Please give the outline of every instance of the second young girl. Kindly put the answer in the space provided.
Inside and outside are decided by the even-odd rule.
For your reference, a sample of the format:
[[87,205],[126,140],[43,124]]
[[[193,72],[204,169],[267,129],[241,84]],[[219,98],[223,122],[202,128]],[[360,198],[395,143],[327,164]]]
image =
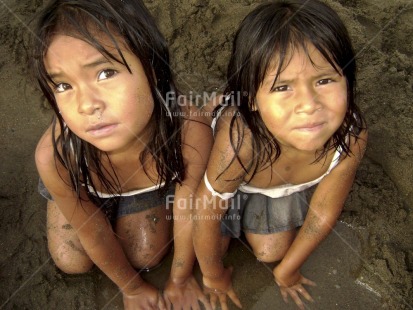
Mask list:
[[[36,164],[41,178],[40,191],[47,199],[47,234],[50,253],[57,266],[66,273],[84,273],[96,264],[122,291],[125,309],[164,309],[172,303],[175,309],[186,308],[201,301],[208,305],[192,274],[194,255],[191,236],[192,229],[188,206],[204,172],[211,143],[210,128],[187,106],[179,106],[170,68],[167,45],[146,8],[140,0],[53,0],[41,12],[35,34],[32,64],[38,83],[55,113],[52,124],[42,137],[36,149]],[[170,280],[162,297],[157,288],[143,281],[137,270],[151,268],[160,263],[172,244],[170,215],[174,199],[179,202],[179,208],[174,207],[176,222],[174,226],[175,251]]]
[[[309,256],[332,230],[340,214],[355,177],[356,170],[365,151],[367,135],[363,118],[355,102],[355,57],[346,28],[336,13],[328,6],[318,1],[285,0],[259,6],[244,19],[236,35],[227,77],[227,86],[224,95],[206,108],[215,115],[212,124],[215,140],[205,176],[198,190],[198,200],[194,228],[194,246],[202,271],[204,285],[208,288],[214,303],[219,299],[224,309],[227,296],[240,305],[231,283],[231,270],[223,267],[222,256],[225,242],[221,235],[236,237],[243,231],[257,259],[264,262],[280,261],[272,273],[285,301],[289,295],[300,308],[304,307],[302,298],[313,301],[304,285],[315,285],[302,275],[299,270]],[[307,199],[308,189],[315,186],[315,190],[309,203]]]

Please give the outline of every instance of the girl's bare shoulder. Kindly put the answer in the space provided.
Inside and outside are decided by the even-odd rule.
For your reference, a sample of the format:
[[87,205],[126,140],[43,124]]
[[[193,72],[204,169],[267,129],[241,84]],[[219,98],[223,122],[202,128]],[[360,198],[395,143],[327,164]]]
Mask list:
[[250,130],[240,115],[237,108],[232,106],[230,107],[226,107],[217,118],[214,134],[214,144],[213,151],[219,160],[220,164],[219,170],[221,170],[225,167],[234,174],[245,174],[245,168],[251,165],[253,158],[253,144],[252,135]]
[[50,125],[49,127],[44,133],[40,139],[37,145],[35,152],[35,159],[36,165],[38,169],[45,169],[49,167],[53,164],[54,166],[54,152],[52,140],[52,128]]
[[186,105],[181,107],[182,123],[182,153],[186,162],[185,165],[192,164],[205,166],[212,146],[212,132],[209,121],[202,111],[202,110],[187,100]]
[[38,172],[43,182],[49,191],[53,196],[60,195],[65,196],[69,192],[72,190],[67,185],[70,184],[70,179],[68,175],[67,171],[63,166],[56,158],[54,153],[54,149],[52,141],[52,126],[50,126],[45,132],[40,139],[37,145],[35,152],[35,161]]

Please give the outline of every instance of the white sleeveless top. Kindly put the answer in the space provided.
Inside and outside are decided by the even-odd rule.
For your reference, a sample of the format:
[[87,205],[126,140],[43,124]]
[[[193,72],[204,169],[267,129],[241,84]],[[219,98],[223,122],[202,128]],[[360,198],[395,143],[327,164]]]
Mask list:
[[163,183],[145,188],[134,190],[128,192],[124,192],[119,195],[114,195],[98,191],[94,191],[92,186],[88,185],[87,185],[89,189],[90,192],[101,198],[111,198],[119,196],[125,197],[128,196],[132,196],[141,194],[153,191],[155,191],[161,188],[165,185],[164,181]]
[[328,169],[323,175],[314,180],[305,183],[299,184],[285,184],[274,187],[268,188],[259,188],[248,185],[244,183],[240,185],[239,190],[245,193],[259,193],[272,198],[277,198],[287,196],[293,194],[293,193],[302,191],[310,187],[319,183],[324,177],[330,173],[332,169],[336,167],[339,161],[340,155],[341,154],[339,149],[337,149],[332,160]]

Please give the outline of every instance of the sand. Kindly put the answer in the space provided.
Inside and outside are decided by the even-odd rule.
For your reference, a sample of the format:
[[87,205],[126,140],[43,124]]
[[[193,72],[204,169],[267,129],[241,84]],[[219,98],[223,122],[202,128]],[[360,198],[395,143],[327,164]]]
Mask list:
[[[413,104],[413,2],[409,0],[328,0],[348,25],[358,55],[358,102],[367,119],[369,127],[369,145],[337,229],[303,267],[303,273],[318,283],[318,287],[310,290],[317,302],[308,309],[371,309],[381,307],[385,309],[413,309],[413,284],[412,280],[413,258]],[[116,288],[98,269],[85,275],[68,276],[57,270],[48,254],[45,232],[45,202],[36,192],[38,176],[34,164],[33,156],[36,143],[49,122],[51,115],[39,91],[35,89],[27,74],[25,50],[23,39],[31,31],[25,24],[42,4],[43,0],[0,0],[0,144],[1,148],[0,171],[0,309],[121,309],[121,300]],[[223,82],[233,35],[241,19],[260,1],[188,0],[147,0],[146,2],[170,44],[174,71],[182,91],[196,99],[204,91],[219,91]],[[268,308],[294,309],[293,305],[285,306],[272,282],[267,267],[256,262],[246,247],[236,242],[227,258],[227,263],[235,266],[234,282],[246,309],[263,309]],[[160,270],[144,276],[160,286],[168,274],[168,261]]]

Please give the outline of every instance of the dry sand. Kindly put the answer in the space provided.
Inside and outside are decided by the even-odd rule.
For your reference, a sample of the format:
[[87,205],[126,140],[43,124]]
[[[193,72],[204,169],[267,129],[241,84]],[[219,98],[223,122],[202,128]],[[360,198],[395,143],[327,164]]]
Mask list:
[[[368,120],[370,137],[367,154],[361,165],[341,219],[348,225],[341,224],[303,268],[305,275],[318,282],[318,287],[310,289],[317,302],[310,309],[373,309],[381,306],[385,309],[413,309],[412,271],[413,267],[413,104],[413,2],[409,0],[328,0],[348,24],[358,55],[359,74],[358,101]],[[50,114],[39,92],[35,90],[27,77],[23,39],[31,30],[24,25],[42,4],[43,0],[0,0],[0,137],[1,153],[0,204],[0,309],[116,309],[122,306],[115,286],[98,270],[79,276],[66,276],[56,269],[48,254],[45,233],[45,201],[36,193],[37,177],[33,159],[34,149],[38,139],[50,120]],[[146,2],[170,44],[174,68],[180,87],[186,94],[194,96],[202,92],[219,90],[223,82],[233,34],[241,19],[260,1],[188,0],[147,0]],[[284,306],[265,266],[257,263],[245,247],[238,243],[233,245],[226,262],[235,265],[235,287],[239,292],[246,309],[294,308]],[[147,277],[155,282],[167,277],[168,263],[162,268]],[[377,293],[372,293],[364,287],[371,287]]]

